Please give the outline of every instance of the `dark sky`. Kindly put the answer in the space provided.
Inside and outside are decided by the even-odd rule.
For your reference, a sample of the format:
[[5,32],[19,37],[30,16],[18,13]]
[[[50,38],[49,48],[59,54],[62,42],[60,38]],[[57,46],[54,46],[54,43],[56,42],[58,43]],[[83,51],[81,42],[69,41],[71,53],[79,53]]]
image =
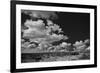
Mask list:
[[58,24],[59,24],[65,33],[69,38],[67,41],[73,43],[76,41],[82,40],[89,39],[90,35],[90,14],[88,13],[77,13],[65,12],[62,12],[58,13],[58,19],[54,22]]

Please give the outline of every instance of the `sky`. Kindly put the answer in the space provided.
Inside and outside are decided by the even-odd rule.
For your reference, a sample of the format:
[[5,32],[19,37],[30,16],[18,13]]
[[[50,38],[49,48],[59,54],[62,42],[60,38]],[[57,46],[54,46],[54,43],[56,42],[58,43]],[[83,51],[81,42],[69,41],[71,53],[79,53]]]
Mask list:
[[89,39],[90,35],[90,14],[88,13],[78,13],[64,12],[59,12],[58,15],[59,18],[54,22],[58,24],[59,24],[63,30],[64,32],[69,38],[67,41],[73,43],[76,41],[85,40],[85,39]]
[[[22,25],[27,21],[25,20],[30,19],[34,16],[36,18],[41,18],[42,17],[47,19],[51,18],[53,21],[53,23],[55,23],[59,25],[60,25],[60,26],[64,32],[64,34],[68,36],[69,39],[67,39],[67,42],[71,43],[75,43],[77,41],[89,39],[90,31],[90,15],[87,13],[79,13],[65,12],[57,12],[55,15],[55,12],[48,12],[44,11],[46,12],[36,11],[30,11],[34,13],[30,13],[29,11],[23,11],[26,13],[23,14],[22,12],[22,17],[21,22],[22,20]],[[35,18],[34,20],[36,20]]]

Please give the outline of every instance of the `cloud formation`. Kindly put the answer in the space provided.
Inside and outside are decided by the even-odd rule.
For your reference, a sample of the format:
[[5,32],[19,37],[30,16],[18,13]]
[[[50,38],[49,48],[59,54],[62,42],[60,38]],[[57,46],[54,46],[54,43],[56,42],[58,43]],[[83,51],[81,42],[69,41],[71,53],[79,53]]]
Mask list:
[[52,19],[53,20],[58,18],[56,13],[52,11],[44,11],[32,10],[22,10],[22,12],[29,15],[33,18],[39,18],[48,19]]
[[[61,30],[59,26],[54,24],[52,26],[48,26],[48,28],[46,28],[45,23],[44,25],[43,20],[31,21],[33,20],[26,20],[25,24],[24,25],[29,28],[25,30],[23,30],[23,37],[26,38],[31,39],[31,41],[38,41],[39,42],[46,41],[50,43],[57,41],[63,40],[64,38],[64,40],[67,39],[68,39],[68,37],[61,34],[56,34],[52,32],[55,31],[60,31]],[[52,34],[50,34],[51,31]],[[54,29],[55,29],[55,30],[54,31]]]
[[90,41],[91,40],[87,39],[85,40],[83,41],[85,42],[81,41],[76,41],[74,45],[73,43],[74,48],[75,46],[77,50],[81,50],[90,49],[88,47],[91,45],[86,45],[90,43]]
[[31,38],[42,37],[46,36],[46,33],[44,29],[45,29],[45,25],[42,20],[35,21],[29,20],[28,19],[25,23],[25,26],[29,28],[23,31],[24,32],[23,37],[27,38]]
[[71,43],[63,42],[59,45],[62,47],[67,48],[65,47],[71,46]]
[[78,46],[76,47],[84,45],[84,42],[82,41],[76,41],[74,45],[73,43],[73,46]]

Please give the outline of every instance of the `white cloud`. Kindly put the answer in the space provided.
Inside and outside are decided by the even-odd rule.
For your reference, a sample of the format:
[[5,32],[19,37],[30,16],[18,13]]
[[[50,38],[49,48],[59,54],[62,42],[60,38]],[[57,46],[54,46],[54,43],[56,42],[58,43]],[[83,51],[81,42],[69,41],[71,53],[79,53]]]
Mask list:
[[77,47],[85,44],[84,43],[83,41],[82,41],[76,41],[75,44],[72,45]]
[[51,20],[47,20],[47,24],[48,26],[53,25],[53,22]]
[[75,44],[72,45],[75,46],[77,50],[84,51],[82,50],[90,49],[87,47],[90,47],[85,44],[90,43],[89,39],[85,40],[84,42],[82,41],[76,41]]
[[36,28],[43,29],[44,29],[45,25],[43,22],[43,20],[31,21],[33,20],[26,20],[25,25],[24,23],[25,26],[30,28],[31,29],[36,29],[34,28],[38,29]]
[[86,45],[84,44],[85,45],[78,46],[77,49],[83,50],[81,49],[86,49]]
[[55,32],[62,33],[63,32],[59,25],[55,24],[51,24],[51,23],[50,21],[48,25],[47,23],[48,27],[47,25],[46,28],[48,33]]
[[[29,28],[23,31],[23,37],[26,38],[30,39],[32,41],[36,41],[40,42],[45,41],[51,43],[57,41],[64,40],[68,39],[68,37],[61,34],[57,34],[53,33],[53,29],[52,31],[51,28],[57,30],[55,31],[59,31],[59,29],[61,29],[57,24],[53,24],[53,23],[52,21],[53,26],[52,27],[50,26],[46,26],[49,28],[46,28],[46,27],[42,20],[33,21],[31,20],[27,20],[26,19],[25,26]],[[52,32],[52,34],[48,33],[51,32]]]
[[29,20],[28,19],[25,23],[25,26],[29,28],[28,29],[23,31],[24,35],[23,33],[23,37],[30,38],[42,37],[46,36],[45,27],[45,25],[42,20],[35,21]]
[[63,42],[59,45],[62,47],[66,47],[71,46],[71,43]]
[[77,46],[76,47],[88,44],[91,42],[89,41],[91,40],[87,39],[85,41],[84,39],[84,43],[81,39],[81,41],[76,41],[74,45],[73,43],[73,46]]

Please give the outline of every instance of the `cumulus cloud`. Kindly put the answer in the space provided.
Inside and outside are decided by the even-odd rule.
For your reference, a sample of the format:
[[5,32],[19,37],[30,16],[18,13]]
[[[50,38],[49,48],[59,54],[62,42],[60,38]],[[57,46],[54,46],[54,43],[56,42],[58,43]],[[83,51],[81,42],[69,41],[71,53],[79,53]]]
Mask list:
[[47,20],[47,24],[48,26],[53,25],[53,22],[51,20]]
[[36,29],[34,28],[38,29],[36,28],[43,29],[44,29],[45,25],[43,22],[43,20],[31,21],[33,20],[26,20],[25,24],[23,24],[27,27],[31,28],[32,29]]
[[62,47],[72,46],[71,45],[71,43],[63,42],[59,45]]
[[74,48],[75,46],[77,50],[83,51],[90,48],[87,48],[91,45],[86,45],[90,43],[89,39],[87,39],[85,40],[83,41],[85,42],[81,41],[76,41],[74,45],[73,43]]
[[50,25],[46,26],[47,32],[50,33],[57,32],[58,33],[62,33],[63,32],[59,25],[55,24],[50,24],[52,25],[48,24]]
[[48,35],[45,39],[45,41],[47,41],[51,43],[54,42],[59,41],[65,39],[63,40],[68,39],[68,37],[63,35],[58,34],[60,35],[54,34],[50,35]]
[[85,45],[78,46],[77,49],[84,50],[82,49],[86,49],[86,45],[84,44]]
[[58,18],[55,12],[51,11],[44,11],[32,10],[22,10],[22,12],[29,15],[33,18],[37,18],[50,19],[57,19]]
[[76,41],[74,45],[73,43],[73,46],[77,46],[77,47],[85,44],[84,43],[83,41]]
[[28,38],[32,38],[41,37],[45,37],[46,35],[45,29],[45,25],[42,20],[35,21],[29,20],[28,19],[25,23],[25,26],[29,28],[23,31],[23,37]]
[[[64,40],[68,39],[68,37],[61,34],[56,34],[52,32],[55,31],[59,31],[60,27],[59,26],[52,23],[54,25],[52,26],[48,26],[48,28],[46,28],[46,27],[42,20],[33,21],[31,20],[26,20],[26,21],[24,25],[29,28],[23,31],[23,37],[26,38],[31,39],[31,41],[38,41],[39,43],[43,41],[46,41],[50,43],[57,41]],[[53,33],[51,35],[49,32],[49,31]],[[51,30],[51,28],[52,28],[52,29]],[[56,30],[53,30],[54,29]]]

